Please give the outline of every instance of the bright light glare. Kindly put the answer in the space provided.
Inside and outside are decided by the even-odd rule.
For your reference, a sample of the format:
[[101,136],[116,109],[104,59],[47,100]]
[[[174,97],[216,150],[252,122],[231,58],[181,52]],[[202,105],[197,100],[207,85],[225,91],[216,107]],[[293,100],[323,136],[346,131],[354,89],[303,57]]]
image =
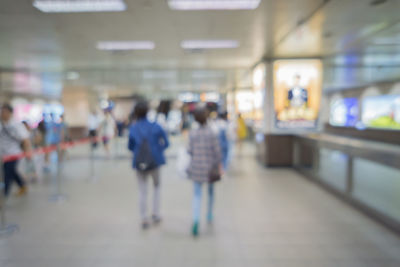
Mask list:
[[239,47],[239,42],[235,40],[186,40],[181,42],[181,47],[185,49],[216,49],[231,48],[235,48]]
[[151,41],[102,41],[97,43],[97,49],[102,50],[153,50],[155,47],[155,43]]
[[171,9],[180,10],[250,10],[255,9],[260,5],[261,0],[168,0],[168,4]]
[[126,11],[126,5],[123,0],[36,0],[33,2],[33,6],[43,12],[48,13],[55,13],[90,12],[111,12]]

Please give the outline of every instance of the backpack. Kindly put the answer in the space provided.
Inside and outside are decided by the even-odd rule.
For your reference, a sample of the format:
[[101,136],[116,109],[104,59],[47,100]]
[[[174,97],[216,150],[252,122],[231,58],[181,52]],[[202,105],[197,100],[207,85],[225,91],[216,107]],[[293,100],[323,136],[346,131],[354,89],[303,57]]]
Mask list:
[[150,128],[150,133],[147,135],[142,134],[138,127],[138,131],[142,138],[142,143],[141,143],[136,156],[134,166],[138,171],[144,172],[152,170],[158,167],[158,165],[156,162],[154,157],[148,140],[148,136],[151,136],[151,130]]

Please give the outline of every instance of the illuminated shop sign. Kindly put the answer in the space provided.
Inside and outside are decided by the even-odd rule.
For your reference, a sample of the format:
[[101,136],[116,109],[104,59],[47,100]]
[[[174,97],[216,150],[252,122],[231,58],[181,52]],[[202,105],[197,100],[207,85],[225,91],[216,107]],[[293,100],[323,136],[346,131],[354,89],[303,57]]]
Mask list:
[[358,121],[358,98],[345,98],[343,99],[337,99],[331,103],[330,118],[330,124],[334,126],[355,127]]
[[362,123],[367,127],[373,128],[390,129],[400,130],[400,95],[385,95],[383,96],[378,96],[368,97],[363,100],[362,105]]
[[312,128],[316,127],[320,107],[322,79],[322,65],[320,60],[280,60],[274,62],[274,104],[276,124],[277,128]]

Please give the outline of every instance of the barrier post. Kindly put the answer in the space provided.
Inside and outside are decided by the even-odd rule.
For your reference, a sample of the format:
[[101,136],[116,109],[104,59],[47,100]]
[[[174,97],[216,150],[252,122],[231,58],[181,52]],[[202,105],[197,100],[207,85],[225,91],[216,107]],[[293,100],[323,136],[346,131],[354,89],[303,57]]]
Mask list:
[[113,138],[112,142],[113,140],[114,146],[114,159],[118,159],[119,155],[119,136],[117,135]]
[[[5,185],[1,180],[0,182],[0,237],[6,236],[10,236],[11,235],[19,230],[19,228],[17,224],[8,224],[6,218],[6,210],[5,212],[6,207],[4,189]],[[3,167],[3,163],[4,162],[0,161],[0,177],[4,179]]]
[[97,180],[95,173],[95,147],[94,143],[97,142],[97,138],[95,137],[94,136],[91,140],[90,145],[90,172],[89,181],[96,182]]
[[60,144],[58,144],[56,149],[57,159],[57,168],[55,172],[53,172],[53,178],[55,185],[55,193],[51,196],[50,197],[50,201],[55,202],[62,202],[66,201],[67,197],[63,194],[62,195],[61,181],[61,177],[63,164],[63,160],[61,148]]

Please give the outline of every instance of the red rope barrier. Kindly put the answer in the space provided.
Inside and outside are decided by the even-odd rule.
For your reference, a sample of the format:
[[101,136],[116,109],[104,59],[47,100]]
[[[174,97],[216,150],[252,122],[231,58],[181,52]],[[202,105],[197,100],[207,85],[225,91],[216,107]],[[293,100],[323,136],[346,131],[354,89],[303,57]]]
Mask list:
[[[25,152],[19,153],[18,154],[6,155],[2,157],[2,161],[3,163],[18,160],[24,158],[34,156],[32,155],[46,154],[57,150],[57,145],[52,145],[48,146],[42,147],[32,150],[30,153]],[[65,150],[75,146],[85,144],[91,142],[95,142],[101,140],[101,138],[99,137],[94,137],[90,138],[85,138],[73,141],[63,142],[59,144],[60,149]]]

